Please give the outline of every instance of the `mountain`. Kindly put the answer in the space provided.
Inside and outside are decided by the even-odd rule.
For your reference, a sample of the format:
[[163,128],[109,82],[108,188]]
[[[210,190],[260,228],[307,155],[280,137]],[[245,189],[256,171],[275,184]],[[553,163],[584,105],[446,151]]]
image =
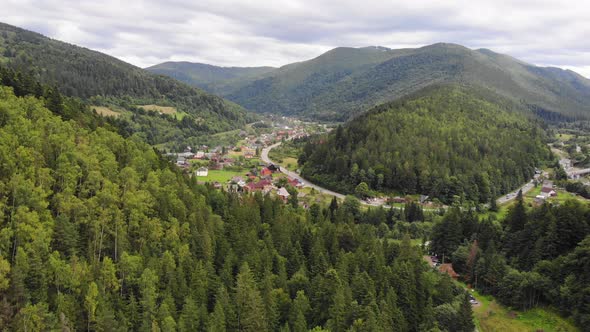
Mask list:
[[181,62],[167,62],[146,68],[146,70],[156,74],[165,75],[187,83],[193,86],[199,87],[213,93],[217,93],[225,91],[234,84],[246,84],[253,81],[262,76],[271,72],[277,68],[270,67],[220,67],[201,63]]
[[[105,103],[101,106],[115,107],[127,112],[128,118],[133,114],[141,118],[137,113],[138,105],[155,105],[173,107],[178,116],[168,122],[166,131],[175,131],[163,140],[186,135],[174,129],[187,114],[185,125],[193,125],[194,129],[189,134],[194,135],[235,129],[250,121],[251,117],[238,105],[166,76],[154,74],[105,54],[48,38],[40,34],[9,25],[0,23],[0,64],[15,70],[37,78],[43,83],[59,86],[60,90],[66,95],[90,100],[94,103]],[[152,117],[156,121],[163,122]]]
[[284,66],[269,72],[254,81],[242,82],[228,82],[221,95],[253,111],[296,115],[327,120],[347,120],[365,111],[373,106],[405,96],[430,85],[444,83],[457,83],[488,88],[502,96],[523,104],[541,116],[550,119],[590,118],[590,81],[572,71],[555,68],[538,67],[486,49],[472,50],[459,45],[441,43],[419,48],[394,50],[381,47],[349,48],[336,48],[314,59]]
[[302,166],[302,174],[311,181],[321,183],[338,191],[363,195],[357,187],[400,194],[425,194],[449,204],[458,197],[484,203],[499,195],[517,187],[532,178],[535,170],[543,161],[551,159],[551,154],[543,142],[543,131],[519,105],[489,91],[456,85],[430,86],[397,101],[380,105],[331,132],[327,138],[321,137],[307,143],[299,160]]

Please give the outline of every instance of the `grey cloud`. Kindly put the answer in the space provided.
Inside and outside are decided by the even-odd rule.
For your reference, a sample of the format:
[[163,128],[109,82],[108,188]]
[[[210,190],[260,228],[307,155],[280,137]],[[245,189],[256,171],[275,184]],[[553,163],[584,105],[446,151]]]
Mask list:
[[590,77],[590,41],[586,37],[590,32],[590,5],[578,2],[567,4],[558,0],[471,0],[443,1],[436,0],[404,1],[378,0],[284,0],[280,1],[218,0],[129,0],[122,2],[117,0],[91,1],[63,0],[0,0],[0,21],[21,26],[72,43],[102,51],[142,67],[169,60],[196,61],[228,66],[279,65],[311,58],[334,47],[380,45],[391,47],[417,47],[437,42],[454,42],[473,48],[488,48],[539,65],[552,65],[572,69]]

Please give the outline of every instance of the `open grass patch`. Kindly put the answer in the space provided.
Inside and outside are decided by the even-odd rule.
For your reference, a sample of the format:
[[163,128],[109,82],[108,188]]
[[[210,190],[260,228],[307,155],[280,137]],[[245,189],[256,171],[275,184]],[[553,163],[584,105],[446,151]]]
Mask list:
[[199,176],[197,178],[198,181],[209,182],[216,182],[225,183],[235,176],[239,176],[244,177],[248,170],[237,171],[219,170],[209,170],[207,177]]
[[113,111],[113,110],[107,107],[101,106],[91,106],[89,107],[97,112],[97,114],[98,114],[102,116],[110,116],[117,117],[121,115],[121,113]]
[[148,104],[150,105],[138,105],[138,107],[142,108],[147,111],[151,111],[160,112],[164,114],[173,114],[177,111],[175,107],[167,106],[160,106],[152,104]]
[[580,331],[569,320],[565,319],[551,309],[545,308],[535,308],[524,312],[515,310],[511,310],[497,302],[494,297],[487,295],[483,295],[476,291],[470,291],[480,304],[473,308],[475,321],[478,331],[483,332],[514,332],[529,331],[534,332],[538,331],[551,332]]

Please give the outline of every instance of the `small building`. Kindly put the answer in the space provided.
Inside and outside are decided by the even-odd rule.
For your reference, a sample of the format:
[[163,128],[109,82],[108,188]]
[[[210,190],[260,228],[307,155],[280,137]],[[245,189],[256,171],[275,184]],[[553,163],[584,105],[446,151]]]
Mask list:
[[283,187],[280,187],[277,192],[277,196],[279,196],[283,201],[287,201],[289,196],[290,196],[289,192]]
[[245,190],[249,192],[256,191],[260,191],[267,192],[272,186],[272,182],[268,180],[262,180],[260,181],[247,183],[244,187]]
[[419,200],[420,204],[423,204],[428,201],[429,197],[428,195],[420,195],[420,199]]
[[179,166],[185,166],[187,164],[186,161],[185,157],[179,156],[177,158],[176,164]]
[[391,202],[396,203],[406,203],[406,199],[402,197],[396,196],[391,199]]
[[201,151],[197,151],[197,152],[194,157],[196,159],[203,159],[205,156],[205,152]]
[[549,197],[553,197],[557,195],[556,191],[553,188],[549,187],[545,187],[545,186],[541,188],[541,194],[538,196],[542,196],[546,198]]
[[460,276],[456,273],[453,268],[452,263],[444,263],[446,264],[441,264],[439,268],[439,272],[448,274],[451,278],[456,279]]
[[204,167],[201,167],[197,169],[195,173],[197,175],[195,176],[200,176],[204,177],[208,176],[208,168]]
[[264,167],[261,172],[261,176],[263,177],[267,176],[272,175],[273,172],[267,167]]
[[266,167],[266,168],[272,172],[274,173],[275,172],[280,172],[280,167],[277,165],[271,164]]
[[289,185],[290,185],[296,188],[300,188],[304,186],[302,182],[298,179],[290,178],[288,180]]

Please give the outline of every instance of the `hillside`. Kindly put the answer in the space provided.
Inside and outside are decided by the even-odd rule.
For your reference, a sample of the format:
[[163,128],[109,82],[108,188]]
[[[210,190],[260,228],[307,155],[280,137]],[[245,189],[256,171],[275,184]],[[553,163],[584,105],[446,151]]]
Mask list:
[[[51,110],[44,107],[54,103],[32,96],[16,97],[12,88],[0,86],[0,283],[0,331],[275,331],[280,330],[307,331],[314,328],[335,331],[355,329],[362,331],[418,331],[418,326],[430,329],[440,326],[447,330],[466,331],[473,329],[471,306],[463,289],[454,285],[449,277],[429,269],[408,237],[392,243],[392,233],[378,232],[378,226],[365,222],[372,216],[349,203],[326,210],[315,205],[312,214],[267,195],[246,195],[242,197],[198,184],[160,156],[150,145],[133,138],[125,138],[104,127],[89,128],[80,121],[64,121],[61,109]],[[73,114],[85,113],[85,106],[68,103]],[[389,215],[391,222],[400,222],[397,216]],[[442,311],[444,315],[432,315],[433,310]]]
[[359,194],[357,185],[365,182],[368,189],[401,194],[423,194],[438,198],[445,203],[450,203],[457,198],[485,203],[532,178],[535,168],[543,161],[551,158],[549,150],[543,143],[542,130],[510,101],[496,102],[502,99],[492,93],[456,86],[428,87],[416,94],[397,101],[379,106],[360,116],[334,131],[326,138],[319,138],[307,144],[299,160],[303,164],[302,173],[306,178],[343,192]]
[[[238,105],[168,77],[152,74],[144,70],[102,53],[51,39],[36,33],[5,24],[0,23],[0,64],[39,79],[43,83],[59,86],[61,92],[69,96],[77,97],[87,100],[92,97],[110,98],[108,104],[98,106],[116,106],[134,113],[136,105],[157,104],[163,106],[173,106],[181,113],[189,116],[185,121],[194,123],[198,130],[193,130],[190,134],[195,135],[234,129],[250,121],[251,117]],[[171,121],[166,125],[167,131],[174,131],[181,121]],[[179,137],[185,134],[174,134]]]
[[167,62],[146,68],[146,70],[156,74],[165,75],[187,83],[213,93],[227,92],[227,90],[232,88],[232,84],[240,84],[245,85],[276,69],[272,67],[222,67],[199,63],[183,62]]
[[572,71],[534,66],[505,55],[495,53],[487,49],[472,50],[456,44],[435,44],[421,48],[394,50],[374,47],[358,48],[337,48],[310,60],[281,67],[252,82],[229,81],[222,92],[225,97],[253,111],[296,115],[329,120],[346,120],[376,105],[399,98],[434,84],[455,83],[488,88],[502,96],[523,104],[544,118],[551,120],[565,120],[573,118],[590,118],[590,81]]

